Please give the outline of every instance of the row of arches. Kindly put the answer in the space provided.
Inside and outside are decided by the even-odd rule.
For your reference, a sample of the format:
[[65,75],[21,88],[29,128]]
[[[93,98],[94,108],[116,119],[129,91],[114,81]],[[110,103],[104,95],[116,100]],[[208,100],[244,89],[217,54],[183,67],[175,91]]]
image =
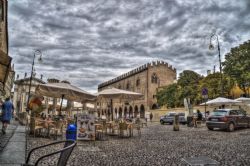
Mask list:
[[103,109],[98,111],[98,117],[102,117],[100,116],[104,115],[109,119],[127,118],[132,118],[136,117],[145,118],[145,108],[143,104],[139,107],[136,105],[135,104],[134,108],[131,106],[127,107],[125,106],[122,110],[122,107],[115,107],[113,110],[109,109]]

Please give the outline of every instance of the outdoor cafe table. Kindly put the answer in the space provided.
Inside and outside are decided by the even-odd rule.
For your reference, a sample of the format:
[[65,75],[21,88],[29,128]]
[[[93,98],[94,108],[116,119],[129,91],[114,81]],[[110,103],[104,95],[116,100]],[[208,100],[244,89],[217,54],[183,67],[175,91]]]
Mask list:
[[118,128],[118,123],[114,122],[115,121],[111,121],[106,123],[107,127],[108,130],[109,128],[109,133],[107,134],[112,135],[118,135],[116,134],[115,133],[115,128],[119,129]]
[[55,126],[54,122],[55,124],[55,121],[51,120],[37,120],[42,123],[43,126],[47,131],[46,137],[49,137],[49,133],[51,128]]

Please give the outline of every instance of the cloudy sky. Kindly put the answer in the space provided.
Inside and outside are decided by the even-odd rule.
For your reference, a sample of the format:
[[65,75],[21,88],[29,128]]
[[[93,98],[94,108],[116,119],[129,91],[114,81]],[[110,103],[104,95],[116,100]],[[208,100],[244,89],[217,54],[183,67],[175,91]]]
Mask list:
[[[154,60],[163,60],[177,68],[178,73],[186,69],[193,70],[201,74],[205,74],[207,70],[212,70],[215,64],[218,71],[218,50],[208,50],[210,37],[212,33],[217,33],[221,47],[222,61],[224,58],[224,54],[228,52],[230,48],[236,46],[245,41],[250,39],[250,1],[248,0],[169,0],[9,0],[9,49],[15,65],[16,73],[23,77],[25,72],[30,73],[32,60],[35,49],[41,50],[43,54],[43,63],[35,62],[35,70],[37,75],[43,74],[45,79],[50,78],[57,78],[63,80],[68,80],[73,84],[91,92],[96,92],[98,84],[127,72],[139,66]],[[214,39],[213,44],[218,44]]]

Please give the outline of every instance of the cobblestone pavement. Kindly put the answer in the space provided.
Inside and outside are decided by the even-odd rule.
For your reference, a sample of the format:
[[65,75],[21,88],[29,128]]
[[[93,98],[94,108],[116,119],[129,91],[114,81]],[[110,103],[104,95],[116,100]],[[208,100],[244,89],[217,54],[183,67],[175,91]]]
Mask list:
[[7,144],[9,140],[12,136],[14,132],[17,127],[17,122],[13,121],[15,122],[11,122],[10,126],[9,124],[6,131],[6,133],[7,134],[3,135],[1,130],[2,128],[2,124],[0,121],[0,151],[2,151]]
[[[109,137],[107,141],[83,142],[78,142],[77,146],[72,153],[68,162],[68,165],[88,165],[95,166],[112,165],[116,166],[121,165],[121,166],[128,165],[150,165],[148,166],[157,165],[185,165],[182,161],[183,158],[205,156],[217,161],[222,165],[231,165],[235,166],[239,165],[250,165],[250,129],[244,129],[233,132],[217,131],[208,131],[206,127],[204,126],[200,128],[190,128],[180,125],[180,131],[173,131],[172,126],[170,125],[161,125],[157,123],[153,123],[142,129],[142,136],[140,137],[135,133],[133,138],[123,138],[123,139],[112,136]],[[51,142],[52,140],[41,138],[30,138],[28,142],[28,149]],[[53,165],[53,161],[56,161],[55,156],[43,162],[46,165]],[[33,158],[53,150],[49,149],[42,152],[37,153]]]

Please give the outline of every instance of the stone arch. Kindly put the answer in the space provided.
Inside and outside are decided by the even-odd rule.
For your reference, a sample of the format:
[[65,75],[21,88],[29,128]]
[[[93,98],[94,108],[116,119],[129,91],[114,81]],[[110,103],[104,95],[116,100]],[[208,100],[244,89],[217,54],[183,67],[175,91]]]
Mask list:
[[101,113],[101,111],[99,109],[98,111],[97,114],[98,112],[98,117],[100,117]]
[[134,118],[136,118],[139,113],[138,111],[138,107],[139,106],[135,105],[134,110]]
[[157,109],[158,109],[158,105],[155,103],[154,103],[151,108],[152,110]]
[[129,108],[129,118],[133,116],[133,109],[131,105]]
[[116,107],[114,113],[115,111],[115,119],[119,118],[118,117],[118,112]]
[[145,109],[143,103],[140,107],[140,118],[145,118]]
[[128,112],[126,105],[124,108],[124,117],[127,118]]
[[107,119],[110,120],[111,118],[111,109],[109,107],[107,110]]
[[122,118],[122,109],[123,108],[119,107],[119,118]]

